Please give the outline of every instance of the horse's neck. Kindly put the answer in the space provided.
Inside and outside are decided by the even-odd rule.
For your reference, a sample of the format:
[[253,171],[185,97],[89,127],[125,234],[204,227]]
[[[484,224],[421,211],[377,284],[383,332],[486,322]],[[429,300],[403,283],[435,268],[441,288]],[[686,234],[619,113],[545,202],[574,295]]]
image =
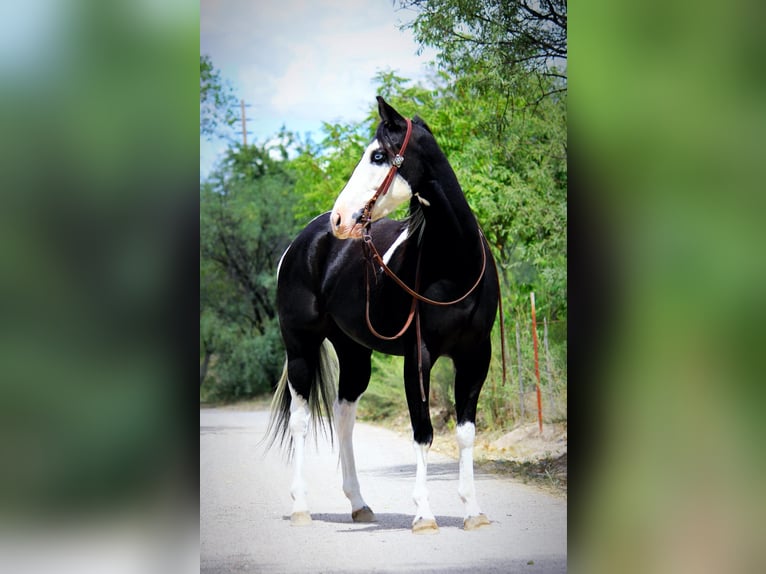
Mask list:
[[423,234],[423,256],[433,261],[439,261],[459,274],[472,273],[475,267],[480,265],[482,245],[478,225],[459,185],[453,175],[452,177],[427,182],[428,188],[422,190],[423,197],[427,197],[429,204],[422,207],[425,221],[425,228]]

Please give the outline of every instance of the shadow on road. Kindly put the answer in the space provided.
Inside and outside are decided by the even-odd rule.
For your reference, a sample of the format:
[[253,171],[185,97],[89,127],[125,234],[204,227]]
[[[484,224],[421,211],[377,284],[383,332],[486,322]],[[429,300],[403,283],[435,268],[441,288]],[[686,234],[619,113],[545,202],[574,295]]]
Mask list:
[[[351,518],[350,513],[311,513],[314,521],[344,525],[350,528],[338,530],[340,532],[367,532],[391,530],[398,530],[411,531],[413,515],[397,513],[376,513],[376,522],[370,523],[354,523]],[[463,518],[451,516],[436,516],[437,525],[441,528],[463,528]],[[290,520],[290,516],[282,516],[283,520]]]
[[[408,464],[377,468],[363,471],[363,474],[379,477],[415,479],[416,473],[416,464]],[[458,461],[453,462],[441,463],[429,463],[427,473],[428,481],[435,480],[452,480],[457,481],[459,478],[459,472]],[[491,474],[485,472],[475,467],[474,474],[476,479],[491,478]]]

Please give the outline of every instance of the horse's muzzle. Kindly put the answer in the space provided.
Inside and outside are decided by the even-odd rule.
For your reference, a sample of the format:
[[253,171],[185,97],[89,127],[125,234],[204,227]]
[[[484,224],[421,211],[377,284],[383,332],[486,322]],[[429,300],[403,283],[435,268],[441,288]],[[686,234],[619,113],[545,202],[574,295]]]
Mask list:
[[344,218],[338,211],[333,210],[330,215],[330,224],[333,235],[337,238],[342,240],[349,239],[361,239],[363,235],[364,225],[359,222],[359,217],[355,217],[356,213],[350,217]]

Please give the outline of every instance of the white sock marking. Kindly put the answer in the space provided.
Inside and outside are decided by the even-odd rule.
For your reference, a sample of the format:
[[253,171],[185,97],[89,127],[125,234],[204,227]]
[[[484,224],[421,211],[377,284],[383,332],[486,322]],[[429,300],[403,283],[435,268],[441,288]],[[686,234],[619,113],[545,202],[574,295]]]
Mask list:
[[291,399],[289,427],[293,441],[294,450],[293,459],[293,480],[291,486],[291,495],[293,499],[293,505],[292,512],[308,512],[307,493],[307,485],[303,476],[304,448],[310,414],[307,401],[297,393],[289,382],[288,383]]
[[436,520],[430,508],[428,497],[428,491],[426,483],[427,475],[427,458],[429,446],[418,443],[413,441],[416,459],[416,476],[415,487],[413,493],[413,497],[416,507],[416,513],[412,523],[414,524],[421,519],[429,519]]
[[356,471],[352,437],[356,414],[357,402],[350,402],[343,399],[337,400],[333,406],[336,430],[338,435],[343,479],[343,492],[350,501],[353,511],[363,508],[366,504],[362,497]]
[[475,424],[468,422],[456,426],[456,437],[460,451],[459,464],[459,483],[458,492],[465,506],[465,517],[478,516],[481,511],[476,499],[473,468],[473,450],[475,435]]

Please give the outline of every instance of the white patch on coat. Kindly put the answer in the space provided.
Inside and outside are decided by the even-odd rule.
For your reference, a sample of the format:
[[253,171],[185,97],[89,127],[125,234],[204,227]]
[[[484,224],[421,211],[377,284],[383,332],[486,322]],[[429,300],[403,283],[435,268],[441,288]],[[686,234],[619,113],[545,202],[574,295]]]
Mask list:
[[[386,162],[378,164],[371,161],[372,153],[382,148],[376,139],[369,144],[351,176],[336,200],[331,216],[331,227],[337,238],[361,237],[361,227],[356,222],[363,208],[375,193],[385,178],[390,168],[390,164]],[[387,192],[378,199],[372,211],[371,218],[373,222],[388,215],[403,203],[412,197],[412,190],[409,184],[401,175],[397,173]]]
[[387,265],[396,250],[407,238],[409,234],[409,229],[405,229],[397,238],[394,242],[383,255],[383,262]]

